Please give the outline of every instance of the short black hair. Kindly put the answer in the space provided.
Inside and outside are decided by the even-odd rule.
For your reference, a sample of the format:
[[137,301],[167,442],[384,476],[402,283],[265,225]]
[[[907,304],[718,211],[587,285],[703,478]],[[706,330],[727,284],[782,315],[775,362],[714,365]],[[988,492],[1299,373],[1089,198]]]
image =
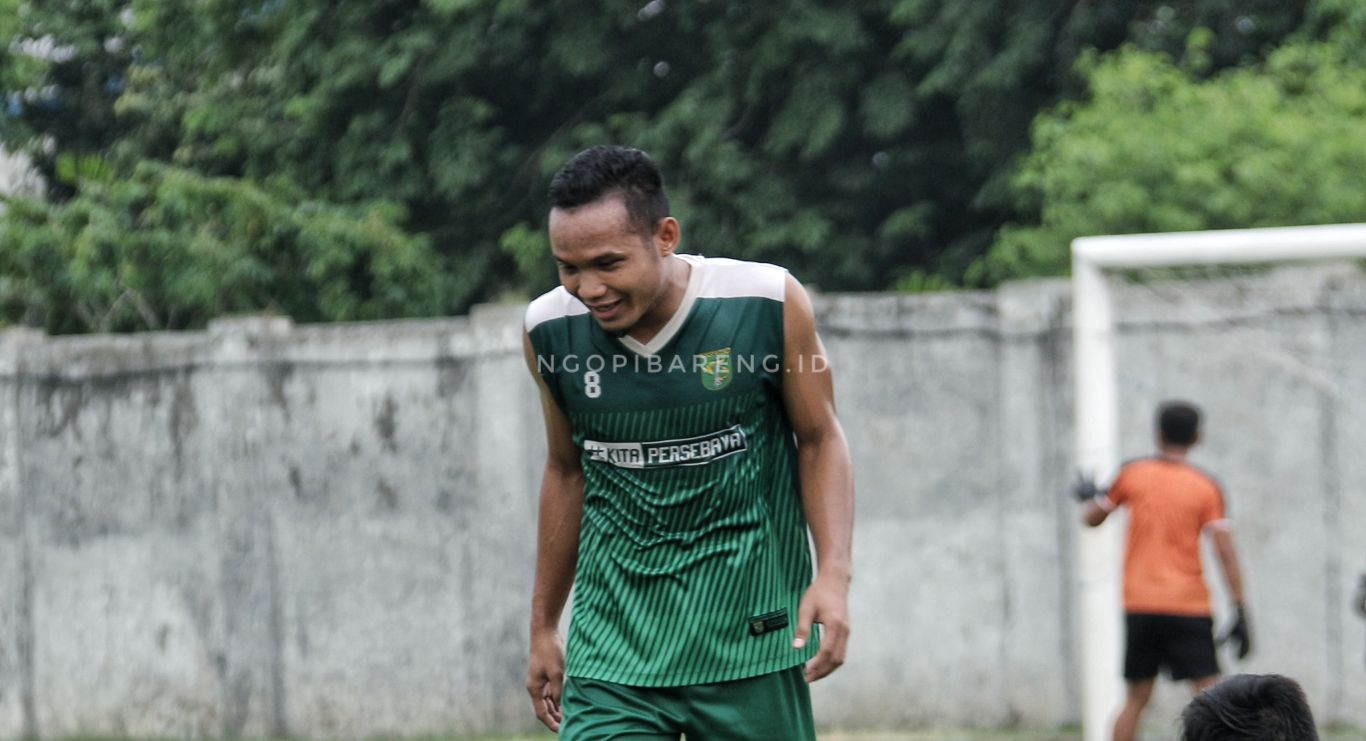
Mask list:
[[670,215],[670,207],[664,188],[663,177],[656,163],[643,150],[617,145],[598,145],[580,152],[565,163],[554,175],[549,185],[548,196],[552,208],[573,208],[594,202],[606,196],[621,195],[634,229],[646,235],[652,234],[660,220]]
[[1195,697],[1182,712],[1182,741],[1318,741],[1318,735],[1309,705],[1302,689],[1294,680],[1275,674],[1260,675],[1240,674],[1225,678]]
[[1200,410],[1194,404],[1183,401],[1166,401],[1159,406],[1157,418],[1158,428],[1162,441],[1175,445],[1184,446],[1194,445],[1198,437],[1201,417]]

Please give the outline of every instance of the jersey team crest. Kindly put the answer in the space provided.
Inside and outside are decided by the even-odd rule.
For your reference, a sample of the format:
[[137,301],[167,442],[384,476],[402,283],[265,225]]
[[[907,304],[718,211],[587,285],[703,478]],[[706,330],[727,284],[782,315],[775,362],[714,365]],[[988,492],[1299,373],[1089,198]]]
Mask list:
[[721,348],[699,354],[701,361],[701,381],[704,388],[713,391],[721,390],[729,384],[732,378],[732,368],[731,347]]

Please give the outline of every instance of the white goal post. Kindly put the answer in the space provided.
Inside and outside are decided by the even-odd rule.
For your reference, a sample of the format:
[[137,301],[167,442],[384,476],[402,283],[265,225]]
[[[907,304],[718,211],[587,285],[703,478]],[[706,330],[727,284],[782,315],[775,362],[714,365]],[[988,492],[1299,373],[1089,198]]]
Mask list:
[[[1118,406],[1114,340],[1115,329],[1107,270],[1205,265],[1289,262],[1366,257],[1366,224],[1335,225],[1087,237],[1072,241],[1075,461],[1080,471],[1093,472],[1100,479],[1113,475],[1118,463]],[[1121,621],[1119,570],[1122,535],[1119,526],[1112,522],[1079,533],[1077,567],[1079,615],[1077,637],[1080,646],[1083,732],[1085,741],[1102,741],[1109,738],[1111,720],[1123,701]]]

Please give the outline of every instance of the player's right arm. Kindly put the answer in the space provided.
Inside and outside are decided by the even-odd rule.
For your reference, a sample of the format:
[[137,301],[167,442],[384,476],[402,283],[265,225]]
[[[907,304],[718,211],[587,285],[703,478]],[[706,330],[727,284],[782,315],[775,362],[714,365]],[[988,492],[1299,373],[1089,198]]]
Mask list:
[[1104,523],[1112,510],[1105,508],[1098,500],[1091,500],[1081,504],[1083,523],[1091,527],[1096,527]]
[[1093,478],[1085,474],[1079,473],[1072,490],[1073,495],[1081,504],[1081,516],[1083,523],[1091,527],[1097,527],[1105,521],[1114,508],[1111,504],[1105,489],[1098,487]]
[[526,685],[537,717],[552,731],[558,731],[563,718],[560,705],[565,669],[564,642],[559,630],[559,622],[572,586],[577,557],[583,501],[584,478],[578,447],[574,444],[568,418],[552,397],[537,369],[535,356],[529,337],[524,334],[523,345],[528,367],[538,387],[547,437],[548,449],[540,493],[536,564],[531,609],[529,660]]

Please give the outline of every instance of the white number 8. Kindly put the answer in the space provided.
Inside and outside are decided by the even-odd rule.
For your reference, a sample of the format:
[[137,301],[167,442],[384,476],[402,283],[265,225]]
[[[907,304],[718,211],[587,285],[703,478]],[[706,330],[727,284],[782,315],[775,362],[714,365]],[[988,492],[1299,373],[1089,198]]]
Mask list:
[[600,375],[597,371],[587,371],[584,375],[584,393],[589,398],[597,398],[601,396],[602,391]]

